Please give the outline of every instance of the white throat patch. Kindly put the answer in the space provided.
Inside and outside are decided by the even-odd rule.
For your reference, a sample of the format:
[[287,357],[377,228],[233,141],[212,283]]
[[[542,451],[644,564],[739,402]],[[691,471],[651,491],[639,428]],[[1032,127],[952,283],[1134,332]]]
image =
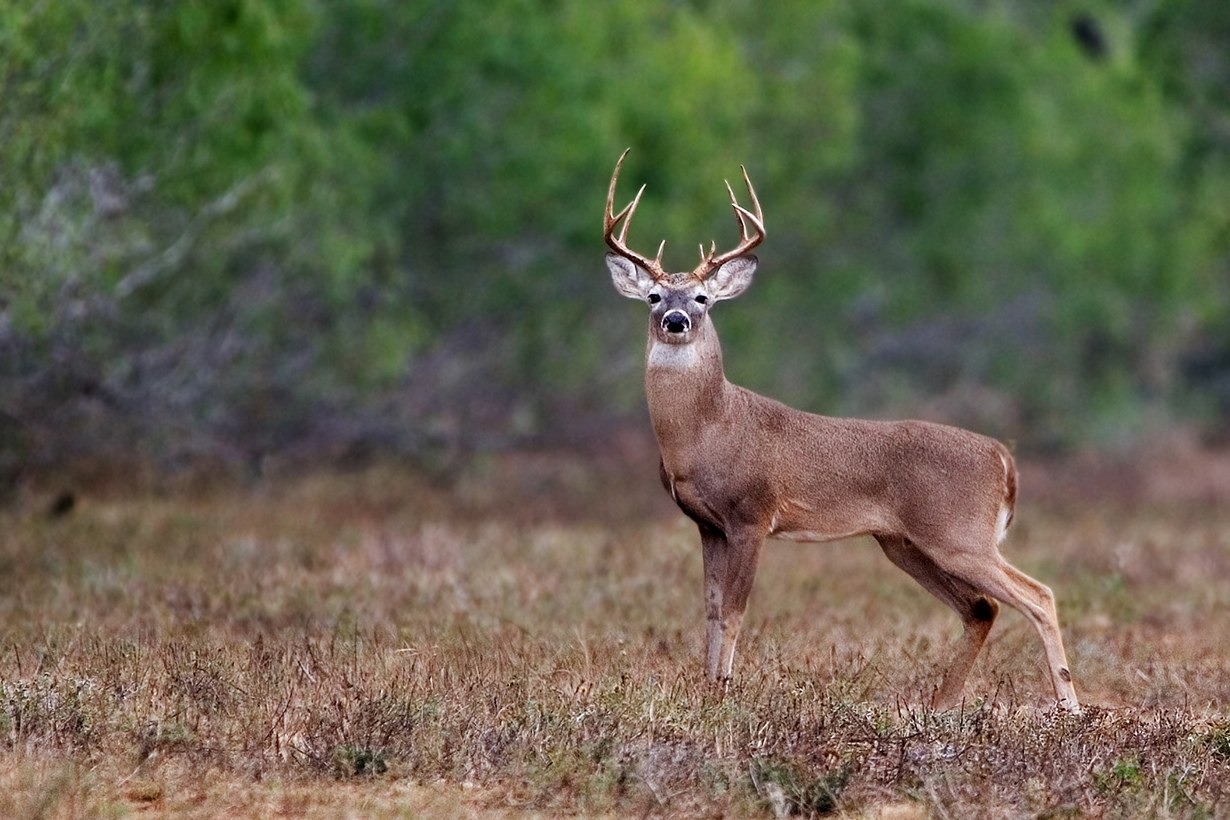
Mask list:
[[691,367],[697,363],[698,357],[695,344],[669,344],[654,340],[651,344],[647,357],[647,367],[655,368],[682,369]]

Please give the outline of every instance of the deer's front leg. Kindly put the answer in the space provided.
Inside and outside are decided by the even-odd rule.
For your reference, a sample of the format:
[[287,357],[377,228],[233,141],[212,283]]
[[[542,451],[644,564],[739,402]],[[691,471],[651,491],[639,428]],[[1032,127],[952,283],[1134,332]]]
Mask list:
[[737,640],[757,569],[759,553],[763,539],[757,535],[739,533],[729,536],[702,527],[702,544],[704,559],[707,664],[707,674],[712,679],[728,679],[731,674]]
[[[728,556],[727,541],[722,533],[701,526],[701,533],[704,569],[706,636],[706,667],[708,679],[718,680],[722,673],[723,644],[722,618],[724,585]],[[729,675],[729,666],[725,673]]]

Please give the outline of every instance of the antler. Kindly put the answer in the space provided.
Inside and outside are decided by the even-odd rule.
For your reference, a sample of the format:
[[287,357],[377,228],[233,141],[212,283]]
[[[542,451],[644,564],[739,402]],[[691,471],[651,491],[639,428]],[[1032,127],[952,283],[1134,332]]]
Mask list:
[[[626,236],[637,206],[645,189],[643,184],[634,199],[617,214],[614,210],[614,198],[618,174],[624,160],[630,148],[622,153],[616,165],[610,183],[604,219],[604,238],[609,247],[618,254],[632,261],[646,270],[655,281],[660,281],[668,276],[662,266],[662,262],[665,240],[660,244],[656,258],[651,260],[631,250],[626,243]],[[622,220],[622,225],[616,237],[615,230]]]
[[[741,241],[736,248],[716,256],[716,242],[712,243],[708,254],[700,245],[700,263],[691,275],[702,282],[725,263],[749,252],[763,241],[765,237],[764,219],[761,207],[745,167],[741,166],[743,177],[748,190],[755,213],[750,212],[739,204],[728,181],[726,183],[733,209],[740,225]],[[753,231],[749,231],[749,222]]]

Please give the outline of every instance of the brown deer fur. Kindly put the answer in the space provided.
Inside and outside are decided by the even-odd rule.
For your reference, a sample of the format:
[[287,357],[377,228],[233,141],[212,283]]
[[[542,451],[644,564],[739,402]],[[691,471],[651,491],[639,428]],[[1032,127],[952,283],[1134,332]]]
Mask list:
[[969,672],[1003,602],[1023,612],[1041,636],[1057,703],[1068,710],[1079,709],[1068,668],[1051,590],[1008,564],[997,548],[1015,511],[1017,479],[1013,458],[1000,442],[963,429],[920,421],[887,422],[833,418],[803,412],[730,383],[724,376],[721,348],[708,309],[717,301],[738,296],[750,283],[758,260],[746,252],[764,237],[763,217],[750,185],[755,215],[733,203],[744,234],[738,255],[701,252],[701,267],[689,274],[669,274],[660,269],[661,253],[653,261],[626,250],[627,221],[617,237],[613,228],[626,215],[630,221],[636,202],[617,215],[611,207],[616,179],[612,178],[607,211],[608,267],[618,291],[650,303],[645,385],[648,407],[661,454],[661,479],[669,494],[700,529],[704,562],[707,672],[714,680],[730,677],[737,638],[755,576],[761,545],[766,537],[818,543],[858,535],[873,535],[889,559],[957,612],[965,627],[954,658],[932,702],[938,709],[956,706]]

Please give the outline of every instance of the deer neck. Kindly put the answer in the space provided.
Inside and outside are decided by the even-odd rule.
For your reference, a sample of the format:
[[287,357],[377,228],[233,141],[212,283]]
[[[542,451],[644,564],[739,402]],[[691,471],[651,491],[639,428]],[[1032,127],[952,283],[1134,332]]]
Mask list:
[[720,420],[726,414],[731,386],[725,378],[720,344],[713,324],[706,314],[696,332],[696,338],[688,344],[671,344],[658,341],[651,330],[647,347],[645,382],[647,403],[654,431],[665,461],[686,460],[685,452],[703,427]]

